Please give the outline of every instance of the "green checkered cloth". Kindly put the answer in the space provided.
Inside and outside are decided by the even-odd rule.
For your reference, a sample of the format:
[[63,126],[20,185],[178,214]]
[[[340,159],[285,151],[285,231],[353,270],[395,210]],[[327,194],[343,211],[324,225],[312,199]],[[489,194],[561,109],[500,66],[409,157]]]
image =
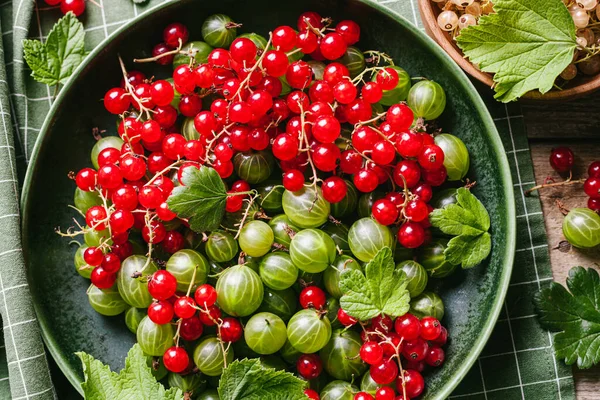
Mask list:
[[[53,399],[59,393],[61,398],[78,398],[77,394],[55,370],[55,382],[60,382],[54,391],[28,288],[19,237],[18,184],[22,177],[39,131],[52,103],[52,90],[34,81],[23,61],[22,40],[27,37],[43,40],[61,14],[57,7],[50,7],[41,0],[16,0],[0,3],[0,22],[5,53],[0,46],[6,64],[0,63],[0,113],[2,120],[0,139],[0,310],[3,323],[5,347],[0,347],[0,399]],[[497,125],[510,163],[516,194],[518,233],[515,266],[505,306],[490,341],[472,370],[450,398],[474,400],[513,399],[552,400],[573,400],[575,396],[571,369],[553,358],[550,334],[541,329],[536,320],[532,302],[533,294],[552,280],[547,241],[539,198],[523,196],[524,190],[535,182],[523,117],[518,104],[503,105],[495,102],[489,89],[481,86],[480,91]],[[166,0],[150,0],[146,5],[136,5],[129,0],[96,0],[101,8],[88,1],[86,13],[80,18],[86,27],[86,45],[90,50],[128,20]],[[401,14],[421,28],[416,0],[380,0],[380,3]]]

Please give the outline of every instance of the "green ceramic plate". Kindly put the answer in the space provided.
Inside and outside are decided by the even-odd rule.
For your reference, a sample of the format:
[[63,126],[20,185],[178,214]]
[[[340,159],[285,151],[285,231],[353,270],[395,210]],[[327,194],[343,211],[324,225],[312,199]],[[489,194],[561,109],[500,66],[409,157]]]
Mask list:
[[[66,204],[72,204],[75,185],[66,175],[90,164],[89,154],[94,142],[91,129],[97,126],[115,134],[115,119],[105,111],[100,100],[108,88],[119,84],[120,78],[117,53],[127,60],[149,56],[153,44],[161,41],[162,27],[173,21],[185,22],[191,29],[191,38],[199,38],[202,20],[211,13],[226,13],[244,24],[242,32],[256,32],[265,35],[277,25],[294,25],[298,15],[305,10],[315,10],[334,19],[351,18],[360,24],[362,31],[361,49],[380,49],[390,54],[398,65],[408,70],[412,76],[424,76],[439,82],[446,90],[448,101],[441,123],[445,130],[460,135],[469,148],[472,159],[470,178],[478,182],[475,192],[490,212],[492,219],[493,250],[490,258],[481,266],[442,282],[438,289],[446,305],[445,323],[452,337],[444,367],[429,375],[426,399],[442,399],[447,397],[469,370],[484,346],[498,317],[509,282],[515,245],[515,215],[511,177],[504,150],[492,120],[477,92],[459,67],[425,35],[400,16],[371,1],[311,0],[292,2],[276,0],[258,0],[248,1],[221,0],[217,1],[183,1],[165,4],[123,27],[93,51],[59,95],[49,114],[37,143],[26,178],[23,197],[23,240],[31,287],[44,338],[51,353],[71,383],[79,389],[82,373],[75,351],[85,351],[106,362],[116,370],[122,369],[125,355],[136,339],[125,326],[122,316],[104,317],[94,312],[88,304],[85,292],[89,283],[75,272],[72,259],[76,248],[54,233],[54,228],[71,226],[74,213]],[[136,65],[152,77],[154,65]]]

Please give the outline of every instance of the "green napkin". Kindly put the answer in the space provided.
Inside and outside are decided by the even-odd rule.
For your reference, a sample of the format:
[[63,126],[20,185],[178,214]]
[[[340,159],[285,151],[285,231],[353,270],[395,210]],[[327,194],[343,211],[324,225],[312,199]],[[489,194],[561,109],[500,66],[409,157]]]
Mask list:
[[[50,7],[42,1],[16,0],[0,4],[0,18],[5,48],[4,59],[9,76],[7,80],[5,70],[0,64],[0,113],[3,119],[0,147],[0,230],[0,308],[3,323],[6,359],[0,347],[0,399],[41,399],[54,398],[54,394],[25,277],[25,269],[19,243],[18,178],[22,178],[41,125],[52,103],[52,90],[32,80],[22,57],[22,39],[44,37],[61,14],[57,7]],[[533,169],[522,115],[518,104],[504,105],[495,102],[489,89],[481,86],[479,90],[495,120],[507,153],[515,186],[518,232],[515,268],[504,308],[491,339],[476,364],[451,398],[492,400],[496,399],[571,400],[575,398],[571,369],[553,358],[549,334],[541,329],[535,318],[532,302],[532,295],[551,281],[552,277],[543,218],[539,198],[523,197],[523,191],[534,182]],[[131,0],[97,0],[101,8],[88,1],[86,13],[80,18],[86,28],[86,45],[89,50],[127,21],[164,0],[149,0],[145,5],[135,5]],[[381,0],[380,2],[422,28],[418,13],[417,0]],[[75,389],[63,384],[56,389],[61,398],[72,397]]]

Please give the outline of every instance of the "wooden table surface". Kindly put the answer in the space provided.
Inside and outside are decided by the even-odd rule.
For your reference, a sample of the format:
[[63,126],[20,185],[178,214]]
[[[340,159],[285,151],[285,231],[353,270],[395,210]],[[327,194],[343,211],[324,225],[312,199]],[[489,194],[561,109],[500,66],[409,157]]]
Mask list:
[[[564,104],[522,104],[523,113],[531,146],[536,182],[541,184],[548,177],[554,177],[557,181],[562,178],[549,166],[548,158],[552,148],[563,145],[572,148],[576,157],[576,164],[573,173],[573,178],[582,178],[586,176],[587,166],[593,161],[600,160],[600,91],[591,96]],[[545,189],[539,193],[541,200],[548,237],[548,241],[554,278],[564,284],[569,269],[574,266],[593,267],[600,271],[600,249],[585,251],[577,249],[558,249],[558,244],[564,240],[561,229],[563,216],[556,204],[557,199],[563,202],[566,208],[585,207],[588,201],[581,184],[556,188]],[[573,369],[578,400],[600,400],[600,366],[587,370]]]

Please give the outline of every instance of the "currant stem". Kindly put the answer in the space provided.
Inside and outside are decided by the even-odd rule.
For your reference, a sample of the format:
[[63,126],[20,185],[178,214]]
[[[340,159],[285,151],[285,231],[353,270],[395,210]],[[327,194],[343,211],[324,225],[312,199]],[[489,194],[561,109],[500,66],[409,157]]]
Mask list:
[[[262,62],[267,52],[268,51],[264,51],[256,62],[248,72],[247,75],[241,83],[238,89],[232,98],[238,97],[242,101],[241,92],[242,90],[247,87],[254,71],[260,66],[262,65]],[[272,35],[273,34],[269,33],[269,39],[265,47],[265,50],[269,48],[272,42]]]
[[126,68],[122,59],[119,54],[118,57],[123,76],[126,89],[130,96],[135,100],[138,105],[140,109],[140,116],[138,116],[138,121],[141,117],[141,113],[146,113],[149,120],[153,111],[143,105],[141,100],[135,93],[135,88],[131,84],[128,79],[128,74]]
[[189,54],[189,50],[188,52],[182,51],[182,42],[180,37],[179,41],[179,45],[178,48],[161,54],[153,57],[141,59],[133,59],[134,64],[135,63],[144,63],[153,62],[165,57],[172,55],[181,54]]
[[257,192],[255,195],[251,197],[248,201],[248,205],[240,222],[238,230],[234,238],[237,240],[239,236],[247,218],[249,213],[249,211],[255,199],[259,196]]
[[567,186],[576,184],[580,184],[585,182],[585,179],[580,179],[576,180],[568,180],[566,181],[547,184],[544,184],[538,185],[532,188],[527,190],[524,194],[528,196],[534,191],[546,188],[552,187]]

